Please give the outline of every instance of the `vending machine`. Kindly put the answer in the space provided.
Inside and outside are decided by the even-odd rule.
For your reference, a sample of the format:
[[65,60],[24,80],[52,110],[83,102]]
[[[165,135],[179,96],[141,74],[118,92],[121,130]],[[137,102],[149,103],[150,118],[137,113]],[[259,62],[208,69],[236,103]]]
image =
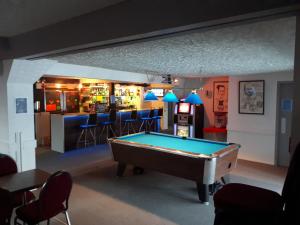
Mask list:
[[204,109],[203,104],[199,105],[195,105],[181,101],[180,102],[176,104],[174,111],[174,135],[185,137],[188,137],[203,138],[204,116]]

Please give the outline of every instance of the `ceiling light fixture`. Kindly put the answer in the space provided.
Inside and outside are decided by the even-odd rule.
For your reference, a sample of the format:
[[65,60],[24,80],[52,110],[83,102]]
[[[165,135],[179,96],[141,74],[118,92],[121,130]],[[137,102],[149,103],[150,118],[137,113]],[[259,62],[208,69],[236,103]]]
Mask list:
[[173,92],[172,90],[168,90],[168,91],[163,98],[163,102],[173,102],[177,103],[179,101],[177,97]]
[[148,90],[144,98],[144,101],[154,101],[158,100],[157,96],[155,96],[155,94],[150,90]]
[[186,103],[197,104],[203,104],[203,102],[199,95],[197,94],[196,90],[195,90],[191,91],[191,92],[185,100]]

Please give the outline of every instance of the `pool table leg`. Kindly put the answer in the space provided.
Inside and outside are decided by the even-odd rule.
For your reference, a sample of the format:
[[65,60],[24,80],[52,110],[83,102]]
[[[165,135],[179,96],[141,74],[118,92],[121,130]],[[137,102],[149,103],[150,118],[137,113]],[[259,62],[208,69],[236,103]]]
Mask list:
[[144,169],[140,167],[135,166],[133,169],[133,173],[136,175],[140,175],[144,173]]
[[229,176],[230,175],[226,175],[222,177],[221,176],[221,180],[223,184],[225,184],[230,183]]
[[199,200],[204,204],[209,204],[209,185],[198,182],[197,183],[197,188]]
[[117,171],[117,175],[118,177],[122,177],[124,173],[126,168],[126,164],[124,163],[119,162],[118,165]]

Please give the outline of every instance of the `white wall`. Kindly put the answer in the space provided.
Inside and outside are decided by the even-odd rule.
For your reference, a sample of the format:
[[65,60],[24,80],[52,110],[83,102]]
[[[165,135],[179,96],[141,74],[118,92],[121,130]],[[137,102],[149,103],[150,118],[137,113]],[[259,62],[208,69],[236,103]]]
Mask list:
[[[275,156],[276,152],[275,148],[276,126],[277,95],[277,85],[278,81],[289,81],[293,80],[293,71],[289,72],[283,72],[242,76],[231,76],[229,79],[229,99],[228,106],[229,110],[228,115],[228,141],[241,144],[242,146],[239,153],[239,158],[259,162],[270,164],[275,164]],[[239,114],[238,111],[239,81],[243,80],[265,80],[265,111],[264,115],[259,115]]]
[[7,103],[7,84],[8,76],[12,61],[4,61],[6,62],[1,62],[0,79],[0,130],[0,153],[9,154],[9,142],[8,138],[9,134],[8,127],[8,108],[6,107]]

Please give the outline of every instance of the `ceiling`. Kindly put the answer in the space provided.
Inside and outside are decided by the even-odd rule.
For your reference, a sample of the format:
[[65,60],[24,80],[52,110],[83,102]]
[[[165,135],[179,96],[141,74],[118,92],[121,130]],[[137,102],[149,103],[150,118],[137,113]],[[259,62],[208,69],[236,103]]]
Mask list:
[[276,20],[259,22],[248,24],[223,28],[215,30],[203,31],[162,39],[143,42],[116,47],[96,50],[92,50],[80,53],[54,57],[52,59],[60,61],[58,62],[99,67],[118,70],[151,74],[169,74],[181,76],[206,76],[237,75],[275,72],[282,71],[293,70],[294,60],[295,18],[291,17]]
[[0,0],[0,37],[9,37],[23,33],[68,19],[91,12],[120,2],[125,0]]

